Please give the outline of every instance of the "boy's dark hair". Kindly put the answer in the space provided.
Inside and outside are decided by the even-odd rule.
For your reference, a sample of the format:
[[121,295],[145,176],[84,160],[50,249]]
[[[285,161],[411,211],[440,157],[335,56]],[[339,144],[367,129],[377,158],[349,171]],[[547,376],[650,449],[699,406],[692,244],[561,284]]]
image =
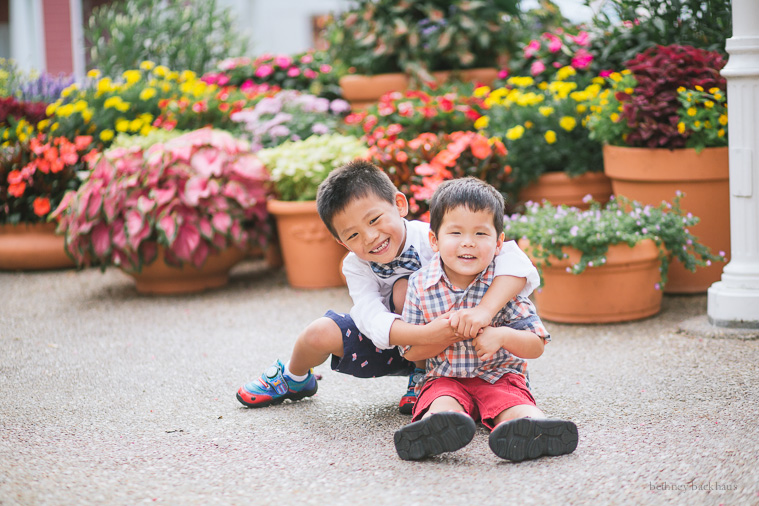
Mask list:
[[334,216],[343,210],[352,200],[372,194],[390,203],[395,204],[395,196],[398,191],[388,176],[378,167],[368,161],[357,159],[331,172],[328,176],[318,187],[316,200],[318,213],[320,217],[334,237],[339,239],[338,235],[332,224]]
[[493,223],[496,231],[499,235],[503,230],[504,208],[504,198],[493,186],[479,179],[472,177],[467,177],[444,181],[440,184],[433,194],[430,203],[430,228],[437,236],[445,213],[462,205],[473,212],[486,210],[493,214]]

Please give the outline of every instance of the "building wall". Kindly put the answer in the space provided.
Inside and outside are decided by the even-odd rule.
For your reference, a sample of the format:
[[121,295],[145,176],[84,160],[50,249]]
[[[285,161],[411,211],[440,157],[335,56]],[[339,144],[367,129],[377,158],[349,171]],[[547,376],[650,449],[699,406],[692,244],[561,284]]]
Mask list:
[[73,64],[71,30],[69,0],[43,0],[43,10],[47,72],[54,75],[61,73],[69,74],[73,72]]

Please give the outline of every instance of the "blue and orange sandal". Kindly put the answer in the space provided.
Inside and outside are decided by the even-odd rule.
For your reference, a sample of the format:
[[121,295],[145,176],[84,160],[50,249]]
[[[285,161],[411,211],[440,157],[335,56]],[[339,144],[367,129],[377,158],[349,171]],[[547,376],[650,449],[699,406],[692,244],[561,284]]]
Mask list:
[[414,372],[409,377],[407,391],[400,400],[399,405],[399,413],[407,415],[411,415],[418,396],[415,394],[415,388],[417,384],[424,376],[425,370],[417,367]]
[[256,408],[279,404],[288,399],[295,401],[312,396],[317,392],[318,386],[315,375],[311,369],[305,380],[298,382],[284,375],[284,365],[278,360],[264,372],[259,379],[246,384],[237,391],[237,400],[248,408]]
[[576,425],[570,421],[555,419],[518,418],[499,424],[491,433],[489,437],[489,445],[492,451],[499,457],[516,462],[547,456],[557,456],[571,453],[577,448],[578,440],[578,433]]

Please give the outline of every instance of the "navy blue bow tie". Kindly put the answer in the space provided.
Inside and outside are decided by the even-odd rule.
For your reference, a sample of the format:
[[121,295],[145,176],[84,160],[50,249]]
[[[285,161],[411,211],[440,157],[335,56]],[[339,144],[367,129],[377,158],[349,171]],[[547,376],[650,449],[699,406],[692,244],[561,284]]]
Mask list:
[[413,272],[421,268],[421,263],[418,255],[411,245],[408,250],[404,251],[399,257],[386,264],[370,262],[370,265],[373,271],[381,278],[388,278],[392,276],[397,268],[403,268]]

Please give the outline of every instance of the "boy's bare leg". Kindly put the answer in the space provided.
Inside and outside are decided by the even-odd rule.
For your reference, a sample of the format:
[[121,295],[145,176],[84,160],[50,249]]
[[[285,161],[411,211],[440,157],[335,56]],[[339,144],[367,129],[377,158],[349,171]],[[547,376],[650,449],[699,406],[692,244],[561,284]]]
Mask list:
[[451,411],[465,413],[463,406],[454,398],[449,396],[442,396],[435,399],[430,405],[427,411],[423,416],[423,419],[428,417],[433,414],[447,411]]
[[496,426],[503,422],[519,418],[546,418],[543,412],[535,406],[531,405],[518,405],[507,409],[500,413],[494,420],[494,426]]
[[310,369],[323,363],[332,355],[342,357],[344,353],[343,348],[342,333],[338,325],[331,318],[321,317],[307,326],[296,340],[288,366],[289,371],[298,376],[307,375]]

